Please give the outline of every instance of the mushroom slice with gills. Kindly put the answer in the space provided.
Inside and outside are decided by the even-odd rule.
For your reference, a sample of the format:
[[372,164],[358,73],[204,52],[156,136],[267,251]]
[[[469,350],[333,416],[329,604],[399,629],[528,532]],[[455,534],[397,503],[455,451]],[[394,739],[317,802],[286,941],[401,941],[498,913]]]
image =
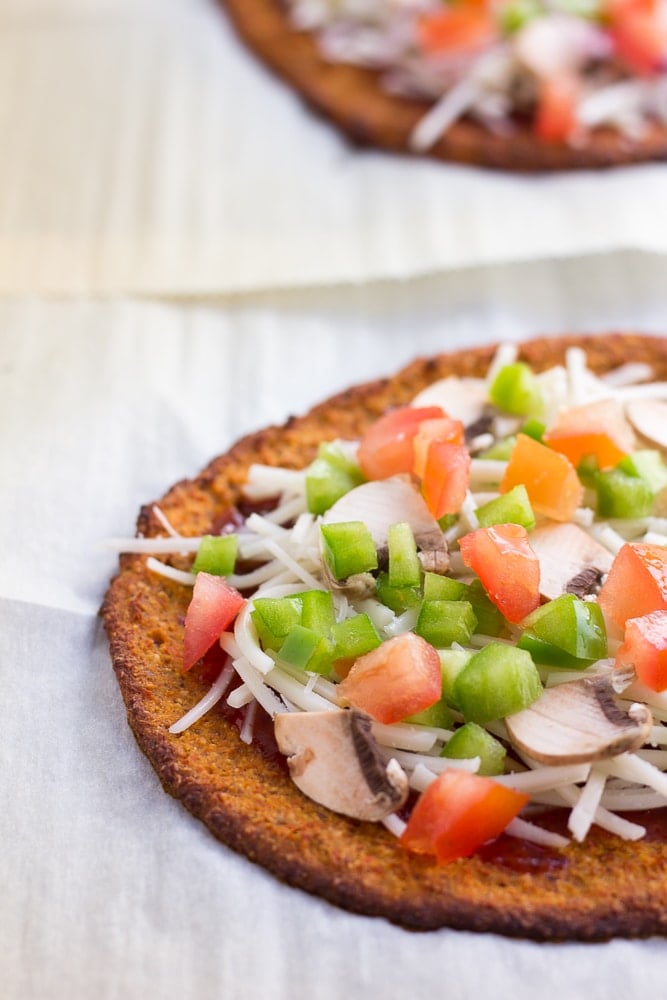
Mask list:
[[585,763],[610,758],[622,753],[638,749],[647,741],[652,727],[652,717],[648,708],[641,704],[632,704],[627,713],[617,703],[610,678],[603,674],[557,685],[544,691],[540,698],[527,709],[506,718],[505,722],[512,743],[535,761],[548,765]]
[[361,820],[378,821],[404,804],[408,795],[408,777],[395,759],[384,761],[371,730],[372,720],[367,714],[355,709],[334,711],[281,713],[274,720],[275,735],[280,752],[286,755],[292,780],[305,795],[332,811]]
[[420,559],[425,570],[444,574],[450,565],[446,540],[438,523],[429,510],[419,490],[408,476],[398,475],[382,480],[373,480],[354,488],[339,499],[323,516],[323,523],[336,523],[350,521],[363,521],[372,535],[381,563],[388,545],[388,536],[391,525],[401,522],[408,522],[411,528],[420,553]]
[[667,401],[655,399],[640,399],[629,401],[626,407],[626,413],[635,430],[650,444],[663,450],[667,450]]
[[613,561],[613,556],[608,550],[578,525],[570,522],[557,523],[553,522],[536,528],[529,535],[530,545],[540,564],[540,594],[551,600],[565,593],[573,593],[580,597],[597,592],[603,576],[607,574]]

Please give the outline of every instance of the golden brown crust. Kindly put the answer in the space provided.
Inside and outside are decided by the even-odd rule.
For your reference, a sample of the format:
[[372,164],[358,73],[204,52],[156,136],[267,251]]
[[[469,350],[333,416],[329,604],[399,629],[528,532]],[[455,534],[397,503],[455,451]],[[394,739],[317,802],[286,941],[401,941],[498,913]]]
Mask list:
[[[445,926],[543,939],[603,939],[614,935],[637,936],[667,933],[667,912],[662,901],[667,890],[667,844],[661,839],[629,844],[595,829],[584,845],[569,846],[567,866],[534,874],[517,873],[475,857],[441,867],[406,853],[383,827],[337,816],[302,796],[280,765],[267,759],[256,746],[242,743],[234,726],[214,711],[181,736],[170,736],[167,728],[202,696],[199,681],[182,671],[182,624],[189,597],[188,588],[148,573],[143,557],[125,555],[102,607],[115,669],[133,731],[166,788],[218,838],[288,882],[353,911],[382,916],[405,927],[424,929]],[[246,437],[191,481],[178,483],[158,502],[175,526],[185,534],[199,535],[239,497],[248,465],[255,460],[299,468],[310,460],[320,439],[356,435],[391,404],[407,402],[421,387],[448,374],[483,374],[494,350],[486,347],[416,361],[391,378],[351,389],[317,406],[304,416]],[[667,379],[667,340],[618,333],[598,338],[543,338],[522,345],[522,356],[540,369],[560,361],[568,344],[583,344],[592,368],[601,372],[626,360],[650,361],[659,379]],[[137,527],[147,535],[163,533],[149,506],[142,510]]]
[[[335,123],[355,143],[374,146],[397,152],[409,152],[408,137],[428,107],[422,102],[391,96],[378,84],[378,73],[357,67],[330,63],[323,59],[312,36],[294,31],[279,0],[218,0],[226,9],[243,39],[269,66],[299,92],[308,105]],[[494,135],[473,122],[461,121],[448,130],[427,154],[437,159],[517,171],[544,171],[580,168],[599,168],[667,158],[667,127],[653,124],[639,140],[630,140],[611,129],[598,129],[580,146],[540,141],[527,127],[518,125],[512,134]]]

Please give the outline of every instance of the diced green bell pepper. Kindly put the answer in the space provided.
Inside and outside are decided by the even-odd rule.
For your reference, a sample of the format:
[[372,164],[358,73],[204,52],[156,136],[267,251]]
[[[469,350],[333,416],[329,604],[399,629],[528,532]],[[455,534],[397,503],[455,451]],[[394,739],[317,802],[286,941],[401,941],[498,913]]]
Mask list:
[[522,424],[520,431],[526,435],[541,443],[543,442],[543,438],[546,428],[545,424],[535,418],[530,418]]
[[452,578],[431,572],[424,573],[423,590],[423,594],[424,600],[437,601],[458,601],[464,599],[467,589],[465,584]]
[[330,632],[334,645],[333,657],[334,661],[352,661],[376,648],[381,644],[382,640],[370,617],[365,613],[360,613],[333,625]]
[[630,453],[618,463],[617,468],[628,475],[638,477],[644,481],[655,495],[661,491],[667,484],[667,466],[658,450],[642,449]]
[[477,620],[477,633],[482,635],[498,637],[506,630],[506,620],[502,614],[489,598],[481,582],[475,578],[467,587],[465,597],[471,604]]
[[330,674],[332,662],[333,642],[300,624],[293,626],[280,648],[278,652],[279,659],[287,663],[304,670],[325,674]]
[[215,575],[227,576],[233,573],[236,562],[238,546],[238,537],[234,534],[228,534],[219,536],[207,535],[202,537],[192,568],[192,573],[204,572]]
[[478,456],[482,459],[498,461],[508,461],[516,443],[516,436],[511,435],[496,442]]
[[535,516],[524,484],[519,484],[507,492],[477,508],[476,513],[481,527],[487,527],[497,524],[514,523],[524,526],[529,532],[535,525]]
[[408,522],[400,522],[390,526],[388,532],[388,582],[391,587],[419,587],[421,580],[421,564],[418,557],[416,544],[411,526]]
[[333,601],[333,596],[330,591],[313,589],[299,594],[302,609],[300,623],[305,627],[310,629],[320,636],[327,636],[335,622],[335,611]]
[[335,443],[324,443],[319,446],[317,457],[307,469],[305,478],[307,507],[310,512],[317,515],[325,512],[342,496],[365,481],[359,466],[350,461]]
[[462,645],[468,643],[477,625],[477,620],[471,604],[467,601],[425,600],[421,606],[414,631],[432,645],[438,648],[445,648],[456,642]]
[[519,648],[527,650],[536,662],[561,667],[585,668],[589,664],[607,656],[607,639],[604,619],[598,603],[584,601],[571,594],[564,594],[535,610],[522,623],[525,630],[518,643]]
[[597,512],[599,516],[610,518],[636,518],[649,516],[652,512],[655,495],[645,480],[635,475],[629,475],[616,466],[615,468],[598,472],[595,478],[595,488],[597,492]]
[[506,751],[502,743],[480,726],[473,722],[468,722],[456,730],[441,752],[440,756],[453,759],[470,759],[476,757],[480,757],[480,765],[477,773],[484,776],[495,776],[503,773]]
[[254,597],[253,602],[253,608],[251,616],[261,643],[265,649],[279,650],[290,631],[293,627],[301,622],[301,602],[299,598],[290,596],[283,598],[268,598]]
[[381,603],[390,608],[395,614],[399,615],[410,609],[419,605],[421,601],[419,589],[408,587],[390,587],[388,579],[388,574],[384,572],[379,572],[376,582],[376,590],[377,596]]
[[502,410],[509,413],[522,416],[530,416],[539,415],[543,409],[543,399],[537,378],[529,366],[522,362],[515,362],[504,366],[499,370],[490,387],[489,394],[492,403]]
[[505,644],[491,643],[475,654],[457,677],[454,686],[454,696],[465,720],[484,724],[516,713],[526,708],[538,698],[543,690],[538,671],[530,656],[526,651]]
[[377,553],[372,535],[364,523],[360,521],[322,524],[320,528],[324,544],[324,557],[331,572],[336,580],[344,580],[356,574],[376,570],[378,565]]
[[451,711],[444,700],[442,699],[420,712],[405,718],[402,722],[411,723],[443,729],[450,729],[453,723],[453,716]]
[[465,650],[439,649],[438,654],[440,659],[442,683],[442,696],[446,704],[457,710],[458,706],[455,696],[454,691],[456,679],[471,659],[473,654]]

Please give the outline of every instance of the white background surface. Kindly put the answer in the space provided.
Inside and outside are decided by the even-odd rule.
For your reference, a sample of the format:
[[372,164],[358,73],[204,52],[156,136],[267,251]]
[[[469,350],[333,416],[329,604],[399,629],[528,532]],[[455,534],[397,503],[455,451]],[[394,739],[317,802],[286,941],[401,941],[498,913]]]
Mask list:
[[594,177],[520,179],[352,152],[253,62],[205,0],[0,0],[0,679],[3,694],[0,730],[0,995],[8,1000],[206,1000],[446,997],[516,1000],[661,996],[667,968],[664,941],[547,945],[445,931],[414,934],[341,911],[285,886],[219,844],[164,792],[130,735],[97,614],[115,560],[100,545],[104,538],[131,532],[139,506],[203,465],[241,434],[300,411],[350,383],[386,374],[418,354],[543,332],[621,329],[667,331],[666,171],[658,166]]

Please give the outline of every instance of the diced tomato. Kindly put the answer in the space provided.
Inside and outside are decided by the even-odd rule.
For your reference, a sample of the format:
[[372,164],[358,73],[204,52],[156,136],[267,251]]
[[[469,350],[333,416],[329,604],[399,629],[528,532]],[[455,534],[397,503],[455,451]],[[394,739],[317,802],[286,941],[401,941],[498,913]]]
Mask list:
[[347,676],[338,686],[338,693],[342,702],[363,710],[381,723],[392,724],[431,706],[441,698],[442,686],[440,659],[436,650],[422,638],[410,632],[388,640],[375,649],[357,659]]
[[401,473],[412,473],[414,465],[414,450],[413,441],[421,423],[426,420],[445,418],[446,414],[439,406],[423,407],[404,406],[391,411],[378,419],[363,436],[358,451],[358,462],[367,480],[383,479]]
[[528,796],[506,787],[491,779],[460,770],[451,769],[445,771],[430,784],[418,800],[400,840],[402,846],[415,853],[435,855],[439,864],[470,856],[484,843],[500,835],[528,801]]
[[667,611],[667,546],[639,543],[625,543],[616,556],[606,579],[597,598],[604,614],[620,628],[624,628],[627,620],[647,615],[655,611]]
[[518,524],[499,524],[486,528],[480,528],[461,538],[459,542],[463,562],[477,574],[491,600],[510,622],[518,623],[539,606],[540,563],[530,546],[526,529]]
[[624,641],[616,655],[616,667],[633,666],[640,681],[653,690],[659,692],[667,689],[667,611],[659,610],[640,617],[628,619],[626,623]]
[[601,469],[613,467],[634,448],[635,440],[632,429],[625,417],[621,406],[613,400],[603,400],[564,410],[544,435],[544,440],[550,447],[565,455],[576,467],[583,458],[593,456]]
[[431,441],[427,453],[422,483],[422,490],[427,506],[436,519],[458,512],[465,498],[469,483],[471,460],[470,455],[465,445],[439,441]]
[[608,30],[614,44],[617,56],[631,71],[640,75],[652,75],[664,68],[667,57],[667,26],[661,12],[661,5],[655,0],[608,0],[606,12],[609,23]]
[[447,5],[437,12],[425,14],[419,21],[417,27],[418,43],[425,53],[434,54],[480,49],[494,42],[498,36],[498,29],[492,14],[486,10],[483,4],[461,3],[455,5]]
[[185,617],[184,667],[187,671],[196,663],[230,625],[246,601],[241,594],[227,583],[224,578],[199,571],[195,581],[192,598]]
[[576,111],[580,95],[580,87],[576,79],[566,75],[547,78],[540,81],[537,106],[533,127],[536,134],[546,142],[557,142],[566,140],[574,133],[577,123]]
[[572,464],[567,457],[524,434],[519,433],[500,486],[500,492],[505,493],[520,484],[525,485],[532,507],[536,510],[557,521],[570,521],[577,507],[581,504],[583,497],[583,487]]
[[414,459],[413,472],[420,478],[424,477],[427,455],[430,444],[434,441],[438,441],[461,445],[465,443],[465,430],[462,422],[447,416],[439,419],[424,420],[420,424],[413,441],[414,451]]

